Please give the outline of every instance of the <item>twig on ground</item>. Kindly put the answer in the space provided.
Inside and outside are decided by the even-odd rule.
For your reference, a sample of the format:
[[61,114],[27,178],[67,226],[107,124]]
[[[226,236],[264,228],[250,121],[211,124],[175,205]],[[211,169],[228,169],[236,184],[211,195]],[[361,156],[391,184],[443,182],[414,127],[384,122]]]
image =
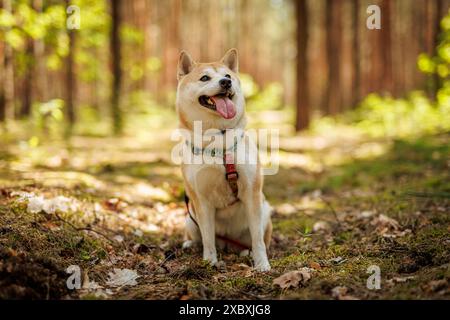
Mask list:
[[55,215],[58,219],[59,220],[73,228],[74,230],[79,231],[90,231],[98,234],[102,236],[106,239],[112,243],[115,243],[115,241],[107,236],[107,235],[101,232],[90,227],[78,227],[76,226],[72,223],[64,219],[56,213],[55,214]]

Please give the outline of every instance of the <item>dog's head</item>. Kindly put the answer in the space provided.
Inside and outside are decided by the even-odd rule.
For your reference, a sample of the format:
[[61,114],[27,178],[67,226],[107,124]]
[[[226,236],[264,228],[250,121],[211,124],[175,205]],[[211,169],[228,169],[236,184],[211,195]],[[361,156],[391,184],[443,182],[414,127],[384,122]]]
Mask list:
[[196,63],[186,51],[181,52],[178,64],[178,75],[177,108],[182,122],[191,129],[193,121],[201,121],[208,127],[221,129],[234,127],[239,121],[244,113],[245,101],[242,93],[238,76],[238,55],[236,49],[230,49],[219,62],[207,63]]

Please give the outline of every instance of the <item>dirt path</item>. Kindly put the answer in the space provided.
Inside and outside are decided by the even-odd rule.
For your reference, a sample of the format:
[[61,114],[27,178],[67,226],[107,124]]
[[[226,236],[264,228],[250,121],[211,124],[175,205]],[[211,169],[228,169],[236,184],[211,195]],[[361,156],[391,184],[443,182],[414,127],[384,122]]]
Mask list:
[[[33,147],[16,142],[0,148],[0,298],[76,299],[80,298],[185,299],[265,299],[269,298],[348,299],[450,298],[450,271],[449,134],[407,141],[374,141],[306,136],[282,139],[281,165],[278,175],[266,177],[265,193],[275,209],[273,242],[269,255],[273,269],[268,273],[256,273],[251,270],[251,259],[224,252],[219,253],[227,269],[217,270],[203,263],[198,252],[181,250],[184,209],[182,198],[182,182],[179,169],[170,162],[170,144],[152,140],[129,138],[118,139],[75,137],[70,147],[56,143]],[[312,279],[302,281],[293,279],[288,289],[272,283],[275,278],[293,270],[307,270]],[[79,290],[68,290],[66,269],[71,265],[80,266],[84,287]],[[378,266],[381,273],[381,289],[368,289],[367,284],[369,266]],[[111,275],[115,268],[131,270],[122,274],[131,285],[120,285],[120,279]]]

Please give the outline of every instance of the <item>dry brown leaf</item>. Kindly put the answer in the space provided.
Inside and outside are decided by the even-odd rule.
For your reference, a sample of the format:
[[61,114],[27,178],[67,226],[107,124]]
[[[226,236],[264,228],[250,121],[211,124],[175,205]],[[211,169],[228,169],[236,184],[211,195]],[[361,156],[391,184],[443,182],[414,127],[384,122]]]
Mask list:
[[353,296],[347,294],[349,290],[348,289],[347,287],[343,286],[338,286],[334,288],[333,288],[331,292],[333,298],[337,299],[338,300],[359,300],[359,299]]
[[113,211],[122,211],[126,206],[127,208],[127,203],[117,198],[112,198],[103,202],[103,206],[107,209]]
[[334,298],[338,299],[339,297],[344,295],[347,294],[348,290],[348,288],[344,286],[336,286],[338,287],[334,287],[331,292],[333,298]]
[[446,279],[442,279],[440,280],[433,280],[429,282],[426,286],[426,290],[430,292],[436,292],[442,290],[448,289],[449,288],[449,284],[447,280]]
[[393,238],[402,237],[412,232],[410,229],[402,230],[399,223],[394,219],[388,217],[382,214],[370,221],[372,226],[373,224],[376,228],[376,232],[381,236],[388,238]]
[[273,284],[277,285],[282,289],[287,289],[291,287],[297,287],[301,284],[304,284],[303,285],[311,279],[313,270],[309,268],[305,267],[299,270],[293,271],[288,272],[273,280]]
[[386,228],[388,229],[399,230],[400,228],[400,226],[398,222],[394,219],[387,217],[386,215],[380,214],[378,217],[372,220],[371,224],[376,226],[378,228],[382,229]]
[[309,263],[309,267],[316,270],[321,270],[322,268],[320,264],[314,261],[313,261]]

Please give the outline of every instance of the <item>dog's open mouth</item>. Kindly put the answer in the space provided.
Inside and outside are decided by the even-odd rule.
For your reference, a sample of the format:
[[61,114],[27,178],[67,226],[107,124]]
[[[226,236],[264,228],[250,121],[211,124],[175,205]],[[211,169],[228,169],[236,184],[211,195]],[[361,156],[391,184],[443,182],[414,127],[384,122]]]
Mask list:
[[222,117],[226,119],[230,119],[234,117],[236,113],[236,109],[234,104],[232,100],[234,94],[230,92],[220,93],[213,96],[209,96],[203,95],[199,97],[199,102],[202,106],[207,108],[218,112]]

